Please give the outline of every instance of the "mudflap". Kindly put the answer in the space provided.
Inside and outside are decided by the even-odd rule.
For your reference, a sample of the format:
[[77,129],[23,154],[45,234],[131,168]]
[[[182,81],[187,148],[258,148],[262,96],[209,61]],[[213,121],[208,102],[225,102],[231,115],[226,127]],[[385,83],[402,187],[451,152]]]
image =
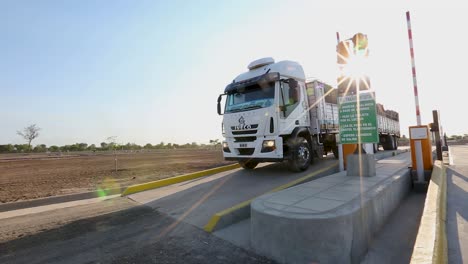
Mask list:
[[318,143],[317,137],[313,137],[312,139],[312,143],[313,155],[314,153],[313,158],[312,160],[316,159],[320,160],[323,159],[324,151],[324,145]]

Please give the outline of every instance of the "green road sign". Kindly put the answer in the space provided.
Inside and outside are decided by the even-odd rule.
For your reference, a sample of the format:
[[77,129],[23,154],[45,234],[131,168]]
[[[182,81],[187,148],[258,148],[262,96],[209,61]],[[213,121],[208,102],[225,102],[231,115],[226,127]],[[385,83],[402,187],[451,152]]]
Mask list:
[[[374,143],[377,143],[379,139],[378,137],[377,118],[376,111],[375,92],[367,92],[359,94],[360,100],[357,102],[357,95],[348,95],[350,96],[339,97],[339,122],[340,140],[342,144]],[[358,109],[358,104],[359,106],[359,112]]]

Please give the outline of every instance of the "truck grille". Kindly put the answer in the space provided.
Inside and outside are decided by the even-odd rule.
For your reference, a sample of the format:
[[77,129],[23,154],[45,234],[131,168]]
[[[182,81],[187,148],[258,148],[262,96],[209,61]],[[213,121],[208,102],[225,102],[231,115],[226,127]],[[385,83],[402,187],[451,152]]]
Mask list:
[[256,148],[241,148],[237,149],[239,151],[239,155],[252,155],[254,153],[255,149]]
[[253,136],[253,137],[251,136],[249,137],[234,137],[234,141],[235,140],[234,142],[254,142],[255,141],[257,137]]
[[236,126],[231,126],[232,134],[235,135],[255,134],[257,133],[258,124],[252,124],[254,125],[249,125],[244,127],[243,125],[242,127]]
[[245,130],[241,131],[232,131],[232,134],[235,135],[240,135],[255,134],[257,133],[257,130]]

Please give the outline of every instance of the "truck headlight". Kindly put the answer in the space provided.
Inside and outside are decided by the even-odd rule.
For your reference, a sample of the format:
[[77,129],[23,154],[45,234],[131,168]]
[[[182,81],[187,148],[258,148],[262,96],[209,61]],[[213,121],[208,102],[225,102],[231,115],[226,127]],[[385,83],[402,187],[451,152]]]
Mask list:
[[261,151],[262,153],[266,152],[270,152],[275,150],[276,149],[275,142],[274,140],[264,140],[262,145],[262,149]]
[[223,151],[226,152],[230,153],[231,152],[228,146],[227,142],[224,142],[222,143]]

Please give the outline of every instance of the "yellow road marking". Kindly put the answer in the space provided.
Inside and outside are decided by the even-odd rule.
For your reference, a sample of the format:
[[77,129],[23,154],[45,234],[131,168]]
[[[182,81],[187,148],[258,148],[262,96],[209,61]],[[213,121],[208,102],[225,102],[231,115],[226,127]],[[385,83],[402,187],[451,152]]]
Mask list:
[[126,188],[122,195],[123,196],[127,196],[127,195],[152,189],[154,189],[186,181],[206,176],[226,171],[235,169],[240,167],[239,163],[220,167],[197,172],[187,174],[160,180],[150,182],[141,184],[133,185]]

